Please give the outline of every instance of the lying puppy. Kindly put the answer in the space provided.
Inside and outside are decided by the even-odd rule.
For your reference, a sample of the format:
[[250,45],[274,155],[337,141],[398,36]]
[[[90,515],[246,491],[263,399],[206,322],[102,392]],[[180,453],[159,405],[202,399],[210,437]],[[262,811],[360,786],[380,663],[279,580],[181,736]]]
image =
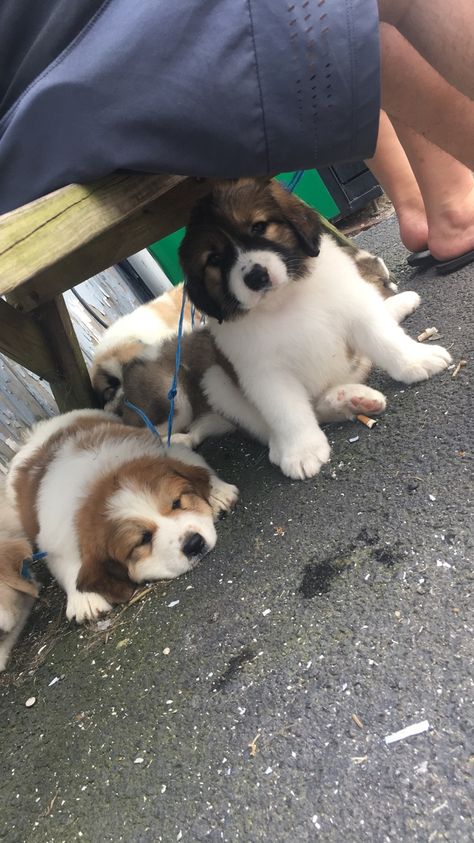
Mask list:
[[80,623],[110,609],[112,604],[128,601],[137,583],[149,580],[173,578],[193,568],[216,543],[214,520],[220,511],[229,509],[237,499],[237,489],[219,479],[198,455],[180,446],[164,449],[150,431],[127,428],[114,416],[99,410],[79,410],[39,423],[11,463],[7,481],[8,498],[17,507],[23,528],[30,541],[47,553],[47,565],[67,594],[67,617]]
[[[120,318],[105,331],[95,349],[91,372],[91,380],[101,406],[110,411],[115,411],[120,403],[122,392],[122,367],[129,361],[135,359],[155,359],[162,342],[177,333],[182,300],[182,286],[178,286]],[[183,334],[192,330],[191,304],[186,302],[183,324]],[[196,314],[196,326],[199,326],[200,314]]]
[[[384,300],[380,288],[364,280],[352,255],[328,233],[322,233],[318,215],[274,181],[252,179],[217,183],[212,193],[196,204],[179,252],[191,299],[198,308],[210,317],[209,328],[219,349],[232,364],[245,397],[255,409],[253,424],[260,438],[269,443],[269,458],[288,476],[296,479],[315,476],[330,456],[330,446],[317,421],[340,420],[356,412],[379,413],[385,408],[385,396],[363,384],[372,362],[405,384],[423,380],[445,369],[452,359],[442,346],[417,344],[397,324],[420,303],[416,293],[408,292]],[[211,406],[239,423],[242,408],[219,369],[208,373],[204,387]]]
[[35,579],[29,573],[28,565],[23,563],[31,557],[32,549],[23,532],[15,510],[6,499],[3,478],[0,487],[0,672],[5,669],[11,651],[23,628],[34,601],[38,595],[39,587]]

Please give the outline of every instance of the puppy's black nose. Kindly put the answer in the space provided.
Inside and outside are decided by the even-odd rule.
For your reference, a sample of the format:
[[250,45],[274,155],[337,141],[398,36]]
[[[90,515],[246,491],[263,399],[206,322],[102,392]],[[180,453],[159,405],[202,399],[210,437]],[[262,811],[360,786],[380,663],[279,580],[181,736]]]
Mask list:
[[268,271],[267,269],[259,264],[254,264],[251,270],[246,274],[243,277],[246,284],[251,290],[258,291],[263,289],[270,285],[270,281]]
[[189,559],[202,554],[206,548],[206,543],[202,536],[198,533],[194,533],[186,540],[182,547],[182,550],[186,557]]

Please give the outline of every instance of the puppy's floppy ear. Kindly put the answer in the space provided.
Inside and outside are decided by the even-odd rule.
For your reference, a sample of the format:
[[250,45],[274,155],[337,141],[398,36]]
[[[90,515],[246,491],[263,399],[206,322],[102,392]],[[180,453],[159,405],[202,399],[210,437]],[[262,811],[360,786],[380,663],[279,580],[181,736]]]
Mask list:
[[200,466],[191,465],[175,460],[169,460],[175,473],[187,480],[193,488],[196,494],[207,501],[209,501],[211,486],[211,478],[209,470]]
[[124,568],[113,559],[96,557],[95,559],[89,558],[80,570],[76,584],[79,591],[88,591],[98,593],[111,603],[120,603],[127,602],[131,597],[136,587],[129,578]]
[[206,287],[205,280],[202,273],[199,275],[192,273],[186,277],[186,288],[190,299],[194,306],[203,313],[211,317],[216,319],[221,323],[224,317],[222,310],[219,304],[209,293]]
[[309,257],[317,257],[320,249],[321,228],[318,214],[311,208],[280,185],[277,181],[273,180],[269,187],[273,198],[277,203],[286,220],[292,228],[298,239],[302,248]]

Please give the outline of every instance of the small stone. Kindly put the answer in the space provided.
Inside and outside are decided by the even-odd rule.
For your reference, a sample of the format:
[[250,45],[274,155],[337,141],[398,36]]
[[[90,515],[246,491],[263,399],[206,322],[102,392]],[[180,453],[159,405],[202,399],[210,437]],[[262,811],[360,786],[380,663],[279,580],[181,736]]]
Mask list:
[[174,600],[176,601],[171,601],[168,605],[169,608],[171,608],[179,604],[180,601],[178,600]]
[[33,697],[28,698],[25,703],[25,706],[28,707],[28,708],[33,706],[36,702],[36,697],[33,696]]
[[140,764],[144,763],[144,758],[140,757],[138,757],[134,760],[134,764]]
[[169,647],[165,647],[163,650],[163,654],[165,655],[169,655],[170,653],[170,649]]
[[352,437],[347,441],[352,444],[358,441],[359,439],[359,435]]

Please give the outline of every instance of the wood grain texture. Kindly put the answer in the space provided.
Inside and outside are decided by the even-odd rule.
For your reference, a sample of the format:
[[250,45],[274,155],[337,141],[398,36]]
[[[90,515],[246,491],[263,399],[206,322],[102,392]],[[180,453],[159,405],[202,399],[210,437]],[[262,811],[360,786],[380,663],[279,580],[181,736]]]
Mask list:
[[39,376],[49,380],[54,379],[57,375],[57,368],[53,355],[45,342],[45,338],[41,328],[31,315],[20,313],[11,305],[0,298],[0,351],[11,359],[29,369]]
[[7,294],[22,310],[30,310],[86,279],[175,230],[185,223],[192,205],[209,187],[205,182],[178,176],[136,175],[119,174],[87,186],[71,185],[0,218],[0,295]]
[[52,392],[60,411],[65,412],[69,410],[95,406],[95,399],[88,371],[68,312],[63,297],[59,296],[54,299],[40,306],[35,312],[35,318],[40,326],[45,339],[45,343],[55,362],[57,369],[55,376],[49,379]]

